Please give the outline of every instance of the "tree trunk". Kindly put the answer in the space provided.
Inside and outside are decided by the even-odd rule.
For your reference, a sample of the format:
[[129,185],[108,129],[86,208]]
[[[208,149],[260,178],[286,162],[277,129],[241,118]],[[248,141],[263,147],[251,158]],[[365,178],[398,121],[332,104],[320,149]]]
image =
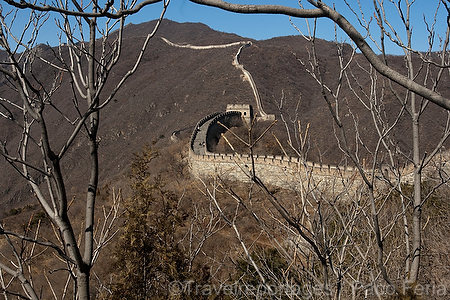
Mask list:
[[77,295],[76,299],[79,300],[88,300],[90,299],[89,286],[89,268],[86,267],[85,270],[79,270],[77,273],[76,285],[77,291]]
[[422,167],[420,158],[419,147],[419,128],[418,113],[413,113],[413,152],[414,174],[414,197],[413,201],[414,205],[413,216],[413,223],[412,221],[413,229],[412,253],[411,264],[411,268],[409,274],[408,280],[408,284],[412,285],[416,283],[418,278],[420,261],[421,247],[421,186],[421,169]]

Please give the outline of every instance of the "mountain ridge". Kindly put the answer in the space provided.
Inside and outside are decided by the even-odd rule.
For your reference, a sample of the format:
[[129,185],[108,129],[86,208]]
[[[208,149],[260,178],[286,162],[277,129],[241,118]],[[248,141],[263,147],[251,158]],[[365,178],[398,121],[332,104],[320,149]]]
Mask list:
[[[280,117],[279,107],[282,99],[284,108],[291,114],[291,118],[298,117],[303,127],[310,123],[310,142],[309,161],[338,164],[343,156],[333,136],[333,123],[318,85],[306,71],[302,63],[307,63],[310,47],[307,41],[299,36],[279,37],[261,41],[243,38],[233,34],[218,32],[201,23],[179,23],[164,19],[161,26],[149,45],[142,62],[136,72],[116,95],[113,100],[101,113],[102,118],[99,133],[100,185],[126,178],[133,153],[139,151],[144,144],[159,139],[168,144],[172,132],[181,131],[183,136],[188,137],[198,120],[211,113],[225,110],[227,104],[250,104],[255,106],[255,100],[249,84],[241,79],[242,73],[231,64],[238,48],[198,50],[171,47],[160,38],[164,37],[175,43],[197,45],[223,44],[251,40],[253,45],[241,53],[241,62],[254,78],[266,112]],[[144,23],[125,26],[121,60],[113,72],[105,89],[104,96],[132,66],[145,37],[154,27],[156,20]],[[84,158],[88,152],[82,139],[77,139],[73,148],[64,159],[64,173],[68,175],[68,189],[71,195],[82,193],[87,181],[87,162]],[[5,181],[1,182],[0,203],[8,208],[25,205],[35,200],[24,182],[4,160],[0,163]],[[336,83],[335,75],[338,68],[335,43],[317,39],[316,43],[323,68],[324,77],[331,85]],[[72,127],[56,111],[48,111],[48,126],[54,133],[50,140],[56,148],[61,147]],[[62,112],[69,115],[76,115],[67,93],[69,87],[66,77],[65,82],[55,94],[55,103]],[[439,109],[433,107],[423,120],[427,127],[443,126]],[[400,134],[410,129],[405,117],[403,123],[398,126],[399,145],[408,150],[408,137]],[[362,108],[355,108],[354,114],[363,124],[369,114]],[[1,138],[5,140],[17,139],[17,129],[7,129]],[[368,147],[375,142],[368,137],[373,129],[368,125],[361,129],[361,135],[367,138]],[[39,64],[38,74],[44,78],[51,78],[53,72]],[[436,133],[424,131],[423,135],[427,145],[436,139]],[[15,97],[3,82],[0,86],[0,94],[6,97]],[[402,69],[402,57],[391,57],[392,65]],[[281,120],[274,131],[282,136],[284,127]],[[350,91],[346,90],[341,93],[353,105]],[[350,55],[351,47],[347,44],[344,48],[344,56]],[[52,55],[50,47],[41,47],[45,55]],[[349,125],[355,120],[349,115],[344,121]],[[386,106],[397,107],[393,100],[388,100]],[[364,65],[368,65],[358,53],[356,57]],[[3,118],[0,127],[9,126]]]

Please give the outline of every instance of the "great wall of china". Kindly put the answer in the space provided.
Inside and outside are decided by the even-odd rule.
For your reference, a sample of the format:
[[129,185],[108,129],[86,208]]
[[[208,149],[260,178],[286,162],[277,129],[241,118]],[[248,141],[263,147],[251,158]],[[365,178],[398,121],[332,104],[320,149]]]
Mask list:
[[[316,187],[321,187],[325,189],[331,188],[341,190],[343,186],[362,183],[357,169],[348,166],[344,167],[318,164],[313,162],[305,161],[297,157],[291,157],[267,155],[257,155],[251,156],[243,154],[225,154],[215,153],[211,151],[218,142],[222,135],[226,130],[222,124],[229,128],[243,125],[243,120],[248,123],[253,115],[251,104],[228,104],[226,112],[216,112],[205,117],[197,123],[191,137],[189,151],[189,159],[191,170],[194,176],[205,177],[218,176],[225,179],[249,182],[253,168],[258,177],[267,184],[283,188],[299,189],[303,183],[307,182]],[[253,44],[249,42],[237,42],[224,45],[194,46],[187,44],[182,45],[173,43],[166,39],[162,38],[167,44],[174,47],[187,48],[199,50],[240,46],[231,63],[243,73],[243,78],[250,83],[255,98],[259,121],[274,120],[275,116],[264,112],[256,85],[251,75],[238,60],[242,51]],[[410,182],[409,175],[401,181]]]
[[249,182],[253,165],[256,175],[267,184],[279,187],[293,189],[299,189],[301,183],[307,181],[319,183],[322,187],[329,184],[342,186],[352,183],[358,178],[356,169],[349,167],[345,168],[331,165],[323,165],[312,162],[306,162],[297,157],[291,157],[267,155],[256,155],[252,156],[244,154],[222,154],[211,152],[226,129],[222,124],[229,128],[243,125],[242,118],[244,114],[242,110],[246,111],[250,105],[242,105],[241,111],[229,109],[239,109],[238,105],[228,106],[227,112],[210,114],[198,122],[191,136],[189,151],[189,159],[192,173],[196,176],[203,177],[219,176],[224,179]]

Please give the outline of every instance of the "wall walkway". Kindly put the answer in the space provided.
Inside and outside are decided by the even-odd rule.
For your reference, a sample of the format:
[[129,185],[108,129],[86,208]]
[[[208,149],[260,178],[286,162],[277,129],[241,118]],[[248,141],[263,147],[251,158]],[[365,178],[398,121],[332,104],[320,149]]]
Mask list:
[[329,165],[323,165],[312,162],[305,162],[296,157],[275,156],[267,155],[262,156],[258,155],[251,156],[243,154],[223,154],[213,153],[210,151],[217,142],[221,134],[225,129],[218,122],[230,127],[238,126],[237,121],[241,119],[240,112],[235,112],[217,113],[211,114],[198,122],[191,137],[189,158],[192,173],[196,176],[203,177],[207,177],[219,175],[221,178],[246,182],[250,181],[252,169],[252,162],[255,167],[255,174],[264,182],[270,185],[286,188],[299,189],[301,184],[309,181],[318,187],[335,189],[339,185],[341,190],[344,186],[352,183],[359,177],[357,171],[353,168],[349,167],[345,168]]

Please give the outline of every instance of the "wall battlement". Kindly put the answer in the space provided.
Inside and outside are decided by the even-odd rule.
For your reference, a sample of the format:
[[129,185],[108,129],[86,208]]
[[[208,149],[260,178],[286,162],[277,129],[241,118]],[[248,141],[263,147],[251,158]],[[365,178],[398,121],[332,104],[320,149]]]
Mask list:
[[219,175],[222,179],[226,179],[234,181],[250,182],[252,171],[252,162],[254,165],[255,173],[261,180],[267,184],[284,188],[299,189],[301,184],[308,181],[322,189],[326,189],[330,186],[340,189],[352,183],[359,178],[357,170],[351,167],[343,168],[330,165],[322,165],[311,162],[304,162],[298,158],[266,155],[254,155],[253,158],[249,155],[241,154],[211,154],[197,155],[190,150],[190,159],[191,172],[196,176],[203,178]]
[[[330,165],[324,165],[312,162],[303,163],[298,157],[291,157],[267,155],[253,155],[253,164],[277,166],[282,168],[297,169],[306,164],[306,167],[323,176],[328,176],[335,175],[337,171],[342,174],[347,173],[353,173],[358,171],[352,167],[342,167]],[[198,155],[192,153],[190,158],[200,161],[216,163],[226,163],[238,161],[244,163],[251,164],[252,160],[250,155],[242,154],[221,154],[217,153]]]
[[[192,134],[190,144],[189,156],[191,171],[195,176],[204,177],[208,177],[212,175],[219,175],[223,178],[245,182],[250,180],[252,169],[252,164],[254,164],[255,173],[260,179],[269,184],[285,188],[299,188],[299,185],[306,180],[313,180],[320,183],[322,187],[332,183],[335,188],[338,181],[340,185],[344,185],[355,180],[358,171],[351,167],[342,167],[330,165],[324,165],[313,162],[306,162],[297,157],[288,157],[276,155],[254,155],[253,157],[245,154],[224,154],[211,152],[212,144],[217,143],[225,129],[219,122],[230,128],[236,125],[242,115],[242,111],[237,111],[227,110],[227,112],[216,113],[208,115],[198,122]],[[236,106],[236,108],[249,109],[244,106]]]

